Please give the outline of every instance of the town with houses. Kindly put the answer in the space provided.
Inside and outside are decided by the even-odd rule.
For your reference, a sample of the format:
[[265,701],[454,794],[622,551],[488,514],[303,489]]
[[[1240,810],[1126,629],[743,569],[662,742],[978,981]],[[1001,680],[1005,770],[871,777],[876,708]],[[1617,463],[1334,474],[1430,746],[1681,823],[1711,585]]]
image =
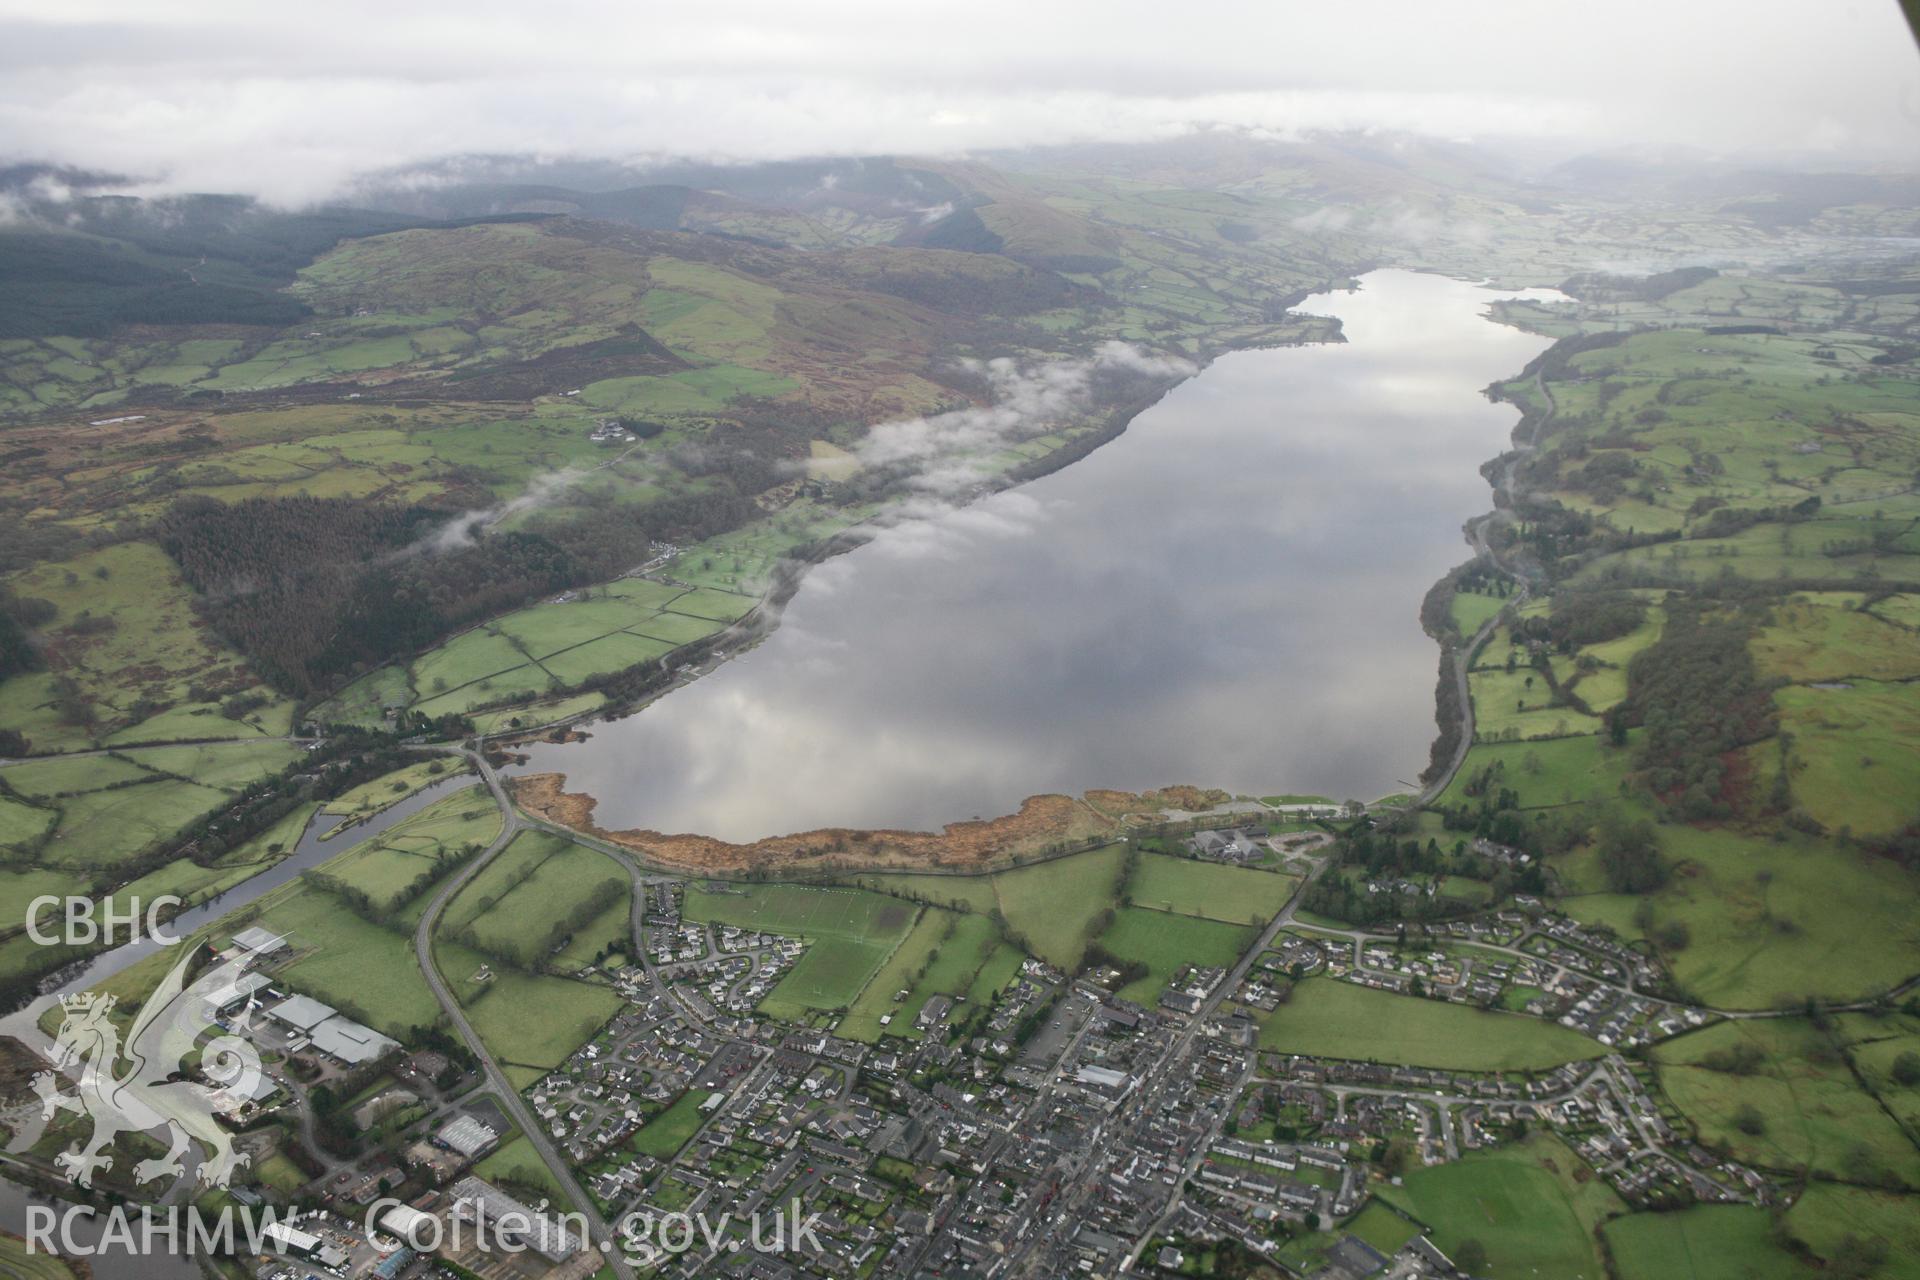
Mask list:
[[[313,1135],[323,1085],[356,1100],[346,1118],[371,1154],[343,1158],[307,1143],[307,1181],[291,1191],[236,1185],[235,1200],[286,1199],[306,1211],[255,1269],[259,1280],[394,1280],[431,1273],[502,1280],[618,1274],[786,1280],[1198,1273],[1199,1259],[1230,1246],[1284,1274],[1334,1280],[1462,1274],[1419,1224],[1381,1195],[1411,1170],[1456,1161],[1539,1130],[1558,1135],[1630,1204],[1778,1203],[1781,1187],[1695,1143],[1658,1102],[1637,1050],[1722,1016],[1671,1000],[1656,962],[1526,895],[1464,918],[1352,931],[1299,920],[1296,895],[1232,967],[1183,965],[1151,1005],[1118,998],[1119,973],[1094,966],[1074,976],[1029,957],[981,1013],[944,994],[883,1023],[874,1043],[763,1016],[758,1006],[806,952],[809,940],[684,918],[685,880],[647,874],[631,952],[592,976],[620,993],[622,1010],[556,1069],[508,1100],[458,1045],[406,1047],[276,979],[288,940],[251,926],[230,938],[243,975],[208,999],[208,1016],[249,1036],[281,1066],[220,1106],[243,1136],[278,1114]],[[1528,1015],[1586,1033],[1607,1052],[1542,1072],[1466,1073],[1276,1051],[1260,1043],[1259,1022],[1308,977]],[[619,1223],[671,1221],[677,1214],[725,1223],[717,1235],[671,1252],[622,1236]],[[1200,832],[1188,843],[1194,857],[1240,864],[1281,845],[1252,827]],[[809,1227],[781,1250],[753,1248],[747,1225],[759,1213],[788,1213]],[[549,1152],[592,1202],[589,1220],[525,1170]],[[515,1227],[511,1248],[484,1248],[453,1227],[504,1219]],[[489,1177],[489,1159],[512,1144],[528,1159]],[[465,1243],[415,1251],[422,1237]]]

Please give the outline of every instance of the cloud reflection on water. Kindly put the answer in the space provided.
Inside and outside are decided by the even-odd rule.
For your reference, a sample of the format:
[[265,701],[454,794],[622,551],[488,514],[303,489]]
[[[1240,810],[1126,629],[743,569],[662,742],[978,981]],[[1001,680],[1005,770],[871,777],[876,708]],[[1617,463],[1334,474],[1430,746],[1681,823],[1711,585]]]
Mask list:
[[1254,793],[1299,790],[1368,798],[1395,790],[1423,766],[1432,735],[1436,647],[1418,628],[1417,606],[1433,580],[1467,555],[1459,526],[1489,503],[1478,465],[1504,447],[1516,413],[1481,396],[1485,384],[1515,372],[1547,343],[1482,318],[1489,292],[1436,277],[1377,271],[1359,293],[1321,296],[1304,307],[1341,316],[1348,344],[1230,354],[1178,388],[1091,457],[1021,489],[882,530],[873,542],[810,573],[773,637],[714,673],[629,718],[593,727],[588,742],[534,747],[527,770],[566,772],[569,788],[598,796],[600,824],[748,839],[829,825],[922,827],[1010,811],[1030,793],[1192,782]]

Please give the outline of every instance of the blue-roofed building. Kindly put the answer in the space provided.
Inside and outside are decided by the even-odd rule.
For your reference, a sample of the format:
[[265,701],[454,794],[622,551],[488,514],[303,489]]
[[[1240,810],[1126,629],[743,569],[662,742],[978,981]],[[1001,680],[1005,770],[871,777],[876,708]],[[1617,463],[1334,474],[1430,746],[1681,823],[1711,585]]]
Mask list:
[[411,1249],[402,1247],[379,1262],[374,1269],[374,1274],[381,1280],[394,1280],[411,1264],[415,1256]]

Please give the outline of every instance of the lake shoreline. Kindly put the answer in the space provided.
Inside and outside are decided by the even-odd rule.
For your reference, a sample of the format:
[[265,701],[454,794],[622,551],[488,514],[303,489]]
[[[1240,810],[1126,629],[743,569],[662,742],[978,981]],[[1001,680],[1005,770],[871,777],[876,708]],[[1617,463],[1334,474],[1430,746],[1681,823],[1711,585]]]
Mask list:
[[[698,824],[660,828],[663,824],[644,825],[594,821],[598,799],[606,796],[605,787],[584,779],[570,778],[573,768],[541,768],[539,743],[522,743],[534,749],[535,758],[525,763],[529,771],[562,776],[542,779],[526,793],[558,825],[573,827],[658,858],[662,865],[706,869],[721,868],[765,868],[776,849],[786,867],[819,866],[836,855],[845,866],[850,848],[821,850],[818,845],[848,844],[855,835],[888,837],[889,851],[858,859],[860,866],[899,867],[902,855],[935,866],[957,862],[972,865],[1013,856],[1012,845],[985,853],[975,847],[975,833],[999,823],[1024,832],[1031,830],[1033,813],[1048,806],[1036,803],[1051,797],[1055,803],[1065,803],[1072,792],[1035,791],[1011,813],[992,803],[949,808],[964,814],[968,807],[1002,815],[983,823],[978,817],[964,823],[946,823],[931,817],[906,823],[843,824],[837,823],[809,824],[800,813],[790,829],[756,838],[725,838],[702,834],[669,834],[665,832],[704,832],[711,829]],[[729,659],[751,651],[776,632],[786,605],[818,566],[870,543],[878,533],[868,524],[825,540],[804,560],[783,565],[781,578],[749,620],[758,626],[755,634],[743,643],[738,629],[728,635]],[[961,511],[971,510],[989,497],[1015,490],[1035,479],[1069,470],[1073,461],[1098,454],[1103,446],[1123,437],[1147,410],[1164,401],[1172,391],[1193,380],[1190,376],[1165,386],[1154,394],[1111,415],[1101,431],[1080,448],[1058,450],[1032,467],[1005,474],[996,488]],[[1439,695],[1446,690],[1445,671],[1451,655],[1445,638],[1423,625],[1420,629],[1423,646],[1438,646],[1443,679],[1438,687],[1428,682],[1423,702],[1435,728],[1426,735],[1428,745],[1445,741],[1447,707]],[[1458,311],[1459,294],[1454,294],[1455,316],[1470,317],[1473,324],[1502,329],[1511,334],[1539,338],[1489,315],[1481,300],[1491,301],[1491,294],[1482,293],[1470,296],[1471,311]],[[1467,531],[1463,541],[1473,544],[1472,529],[1490,517],[1485,505],[1451,528]],[[1293,777],[1290,773],[1279,772],[1260,779],[1239,778],[1238,787],[1243,790],[1250,782],[1260,790],[1286,790],[1273,777]],[[576,724],[589,721],[612,726],[633,715],[632,709],[610,718],[604,709],[579,718]],[[668,688],[655,690],[637,704],[636,710],[658,701],[661,694],[697,684],[697,679],[683,678]],[[959,853],[939,846],[955,826],[969,832]],[[1196,374],[1212,367],[1221,355],[1244,354],[1240,348],[1228,348],[1210,354],[1196,367]],[[1314,342],[1278,343],[1279,349],[1298,350],[1331,344]],[[1399,791],[1388,785],[1380,790],[1379,797],[1398,797],[1415,790],[1410,784]],[[1490,399],[1484,386],[1475,386],[1470,394],[1483,409]],[[1514,364],[1501,364],[1493,374],[1494,382],[1513,376]],[[1409,597],[1401,606],[1409,618],[1419,615],[1417,597]],[[1055,831],[1054,839],[1073,839],[1079,835],[1062,822]],[[1426,278],[1477,290],[1486,287],[1420,273]],[[1511,442],[1526,426],[1524,421],[1506,426],[1505,438]],[[1461,566],[1457,564],[1439,575],[1438,582],[1443,584]],[[1210,776],[1205,766],[1193,770],[1188,776]],[[712,675],[723,667],[717,663],[699,675]],[[1429,535],[1422,542],[1428,549],[1435,545]],[[586,737],[598,737],[603,730],[589,730]],[[1474,463],[1480,465],[1486,454],[1476,453]],[[1276,349],[1273,343],[1248,350]],[[1139,787],[1143,781],[1137,773],[1132,784]],[[1348,345],[1343,323],[1341,344]],[[1325,790],[1324,786],[1309,786],[1308,790]],[[616,750],[603,745],[595,751]],[[930,797],[923,810],[938,799]],[[1416,273],[1395,273],[1414,278]],[[1457,402],[1460,392],[1450,392]],[[1422,662],[1428,672],[1435,668]],[[1436,581],[1428,580],[1430,591]]]
[[[727,662],[747,652],[774,634],[786,605],[796,596],[812,569],[866,546],[886,525],[892,508],[856,522],[782,559],[772,570],[772,583],[752,609],[720,633],[685,645],[656,661],[656,669],[621,672],[598,681],[588,681],[562,694],[595,691],[599,686],[633,680],[639,690],[609,704],[531,726],[517,727],[480,736],[489,749],[512,750],[593,724],[616,721],[639,713],[663,697],[716,672]],[[1070,467],[1123,436],[1129,427],[1179,386],[1202,374],[1222,356],[1247,352],[1346,343],[1337,318],[1303,313],[1304,317],[1332,323],[1330,335],[1283,342],[1255,342],[1212,349],[1190,359],[1194,371],[1164,384],[1151,393],[1107,412],[1100,426],[1038,459],[988,478],[966,506],[1024,486]],[[1283,301],[1289,309],[1322,292],[1358,290],[1358,282],[1351,279],[1334,288],[1300,290]],[[690,669],[723,644],[730,646],[725,654],[701,670]],[[692,659],[672,669],[663,664],[674,658]]]

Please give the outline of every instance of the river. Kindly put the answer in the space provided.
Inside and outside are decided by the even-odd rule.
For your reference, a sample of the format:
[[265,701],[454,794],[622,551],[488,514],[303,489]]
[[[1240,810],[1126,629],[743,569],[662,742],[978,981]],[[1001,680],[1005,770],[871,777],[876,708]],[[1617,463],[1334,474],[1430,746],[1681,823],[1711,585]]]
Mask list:
[[[343,829],[347,819],[317,811],[309,820],[293,851],[260,873],[180,913],[165,927],[167,936],[178,939],[186,937],[300,876],[303,872],[342,853],[460,789],[479,781],[468,771],[438,781],[376,813],[357,826]],[[142,938],[102,952],[52,978],[33,1002],[0,1019],[0,1032],[34,1045],[45,1039],[35,1030],[41,1016],[63,995],[89,989],[168,945],[155,938]]]
[[[24,1238],[28,1235],[30,1206],[43,1206],[59,1217],[67,1237],[82,1250],[93,1280],[206,1280],[197,1260],[161,1247],[142,1253],[102,1242],[108,1230],[104,1221],[75,1212],[70,1203],[34,1191],[5,1178],[0,1178],[0,1228]],[[61,1243],[61,1227],[55,1228],[55,1244]],[[138,1207],[127,1210],[137,1218]]]
[[1227,354],[1178,387],[1090,457],[1027,485],[881,532],[867,545],[812,569],[765,642],[634,714],[588,727],[585,741],[535,746],[519,772],[558,772],[597,801],[597,824],[747,840],[827,826],[935,829],[949,821],[1009,813],[1029,794],[1194,783],[1254,795],[1286,791],[1365,799],[1411,789],[1433,738],[1437,648],[1418,626],[1418,605],[1433,581],[1468,556],[1461,525],[1490,505],[1479,464],[1506,448],[1518,411],[1485,398],[1483,387],[1518,372],[1548,340],[1489,321],[1484,310],[1493,297],[1558,297],[1553,291],[1497,292],[1440,277],[1386,269],[1366,275],[1357,291],[1315,295],[1298,309],[1340,318],[1347,342]]
[[[265,871],[176,917],[167,927],[170,934],[182,938],[256,900],[310,868],[331,859],[459,789],[477,783],[472,774],[462,774],[435,783],[379,812],[349,832],[341,830],[343,818],[317,813],[310,819],[293,851]],[[90,988],[160,949],[158,941],[145,939],[107,950],[52,982],[38,999],[0,1021],[0,1031],[38,1049],[48,1042],[35,1024],[61,995]],[[200,1268],[193,1260],[158,1250],[145,1257],[110,1248],[89,1258],[95,1280],[201,1280]],[[0,1177],[0,1229],[24,1237],[27,1229],[27,1207],[32,1202],[54,1203]],[[10,1152],[23,1152],[38,1139],[41,1129],[38,1123],[25,1125],[4,1146]],[[98,1245],[102,1226],[75,1226],[74,1237],[88,1245]]]

